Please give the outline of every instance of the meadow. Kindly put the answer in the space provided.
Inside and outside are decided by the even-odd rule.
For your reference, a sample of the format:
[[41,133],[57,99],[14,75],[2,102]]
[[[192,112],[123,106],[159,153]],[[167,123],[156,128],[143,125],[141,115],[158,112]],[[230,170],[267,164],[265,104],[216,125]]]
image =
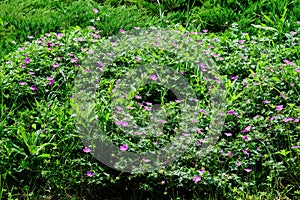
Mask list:
[[[75,1],[42,0],[0,0],[0,179],[0,199],[300,199],[300,155],[299,126],[300,59],[299,35],[300,29],[300,0],[247,1],[195,0],[79,0]],[[146,155],[141,161],[143,168],[138,168],[122,158],[127,153]],[[106,139],[101,145],[93,143],[97,139],[88,123],[99,126]],[[173,142],[180,133],[185,123],[183,138],[191,138],[187,144]],[[156,158],[166,159],[154,170],[148,170]],[[103,157],[118,159],[113,165],[103,162]],[[211,138],[207,136],[217,134],[217,139],[208,147]],[[116,151],[110,151],[108,143],[116,147]],[[134,71],[143,65],[144,72]],[[97,153],[102,144],[102,155]],[[94,112],[85,112],[87,107]],[[151,152],[152,157],[142,152]],[[156,153],[165,148],[162,154]],[[167,68],[155,68],[160,65]],[[157,127],[149,127],[154,123]]]

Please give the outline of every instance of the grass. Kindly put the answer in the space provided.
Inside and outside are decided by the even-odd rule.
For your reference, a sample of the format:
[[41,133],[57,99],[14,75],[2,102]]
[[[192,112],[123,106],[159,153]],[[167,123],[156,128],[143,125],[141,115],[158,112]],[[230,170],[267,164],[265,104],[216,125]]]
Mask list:
[[[2,52],[0,72],[0,139],[0,197],[6,199],[199,199],[300,199],[299,183],[299,118],[299,34],[300,28],[296,9],[297,1],[278,1],[242,4],[238,2],[222,1],[185,2],[161,1],[160,10],[154,1],[136,2],[53,1],[31,2],[33,1],[5,1],[1,4],[0,17],[2,23],[1,48],[8,47]],[[86,133],[91,131],[87,120],[94,120],[97,115],[99,125],[108,139],[102,145],[112,144],[117,146],[116,156],[122,150],[139,153],[146,151],[156,152],[164,147],[168,147],[165,154],[174,159],[172,164],[151,172],[135,173],[121,172],[115,169],[126,166],[123,159],[117,159],[112,168],[102,163],[103,158],[96,154],[101,146],[94,143],[95,135]],[[177,142],[173,147],[166,146],[173,140],[183,121],[188,122],[186,130],[193,138],[186,152],[182,154]],[[92,80],[95,63],[102,69],[95,95],[95,103],[90,104],[91,93],[81,93],[80,99],[74,88],[87,91],[88,81]],[[204,156],[201,148],[208,140],[210,122],[215,122],[214,130],[221,135],[210,152]],[[150,111],[154,104],[160,104],[159,132],[155,127],[148,128],[154,119]],[[159,26],[178,31],[170,34],[150,35],[146,30]],[[219,74],[213,85],[205,75],[212,61]],[[140,66],[144,66],[153,83],[144,84],[141,74],[134,71]],[[222,104],[210,104],[213,95],[220,95],[221,87],[227,94]],[[159,71],[153,66],[146,68],[149,63],[160,63],[170,68]],[[124,38],[138,27],[138,34],[128,44]],[[186,103],[194,95],[198,100],[195,107],[188,107]],[[129,93],[127,101],[121,101],[118,96],[122,90]],[[80,103],[87,107],[94,106],[92,115],[83,111]],[[182,49],[177,49],[168,40],[184,45]],[[147,133],[154,137],[142,136],[138,138],[129,135]],[[110,60],[104,52],[112,52],[117,56]],[[139,132],[132,127],[132,122],[145,130]],[[153,161],[151,156],[142,162],[147,169],[149,161]],[[176,90],[183,98],[176,97],[168,88]],[[167,76],[170,69],[178,71],[177,75]],[[184,84],[189,85],[194,93],[183,89]],[[198,50],[203,50],[201,56],[195,56]],[[163,81],[161,86],[154,83],[158,80]],[[224,118],[217,115],[223,110]],[[111,39],[118,43],[112,47]],[[179,13],[180,8],[187,12]],[[127,72],[132,73],[125,79]],[[250,17],[252,11],[257,14]],[[93,59],[86,63],[88,57]]]

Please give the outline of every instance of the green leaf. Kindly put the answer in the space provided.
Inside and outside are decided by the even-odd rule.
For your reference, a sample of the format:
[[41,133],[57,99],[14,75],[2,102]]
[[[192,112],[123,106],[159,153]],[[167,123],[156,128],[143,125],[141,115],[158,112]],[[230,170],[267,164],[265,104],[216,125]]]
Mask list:
[[32,124],[32,128],[36,130],[36,124]]

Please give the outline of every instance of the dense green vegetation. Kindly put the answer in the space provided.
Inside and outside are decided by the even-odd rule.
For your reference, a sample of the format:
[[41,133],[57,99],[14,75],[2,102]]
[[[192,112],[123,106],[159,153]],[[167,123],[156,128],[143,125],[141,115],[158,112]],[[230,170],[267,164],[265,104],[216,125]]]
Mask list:
[[[0,198],[9,199],[201,199],[300,199],[300,148],[299,133],[300,49],[299,45],[300,17],[300,1],[290,0],[257,1],[185,0],[141,0],[71,1],[45,0],[41,1],[21,0],[0,0],[0,171]],[[94,147],[83,144],[81,138],[84,134],[76,126],[74,106],[77,99],[73,90],[80,73],[89,74],[92,68],[85,61],[98,53],[112,50],[116,57],[109,63],[99,63],[105,57],[99,57],[97,61],[102,73],[95,96],[96,100],[97,123],[105,130],[105,134],[121,151],[130,152],[156,151],[172,141],[181,121],[185,120],[197,127],[196,132],[190,131],[194,138],[187,152],[176,158],[172,164],[151,172],[133,173],[122,172],[111,168],[98,161],[92,154]],[[152,120],[150,112],[152,104],[159,104],[171,117],[160,122],[164,129],[156,137],[136,139],[125,133],[126,121],[116,121],[111,103],[117,93],[114,88],[127,72],[147,63],[160,63],[175,70],[188,81],[196,96],[199,110],[195,110],[195,119],[184,119],[182,112],[178,111],[183,103],[164,87],[154,83],[140,86],[131,91],[130,109],[123,114],[130,113],[137,124],[145,126]],[[219,72],[216,82],[223,84],[226,92],[224,122],[217,142],[206,156],[200,156],[212,121],[217,111],[209,104],[212,90],[205,75],[210,64],[191,53],[200,48],[214,63]],[[109,43],[111,38],[125,38],[132,30],[142,33],[129,43]],[[185,41],[182,49],[190,52],[183,55],[172,52],[169,41],[175,46]],[[147,30],[160,30],[160,28],[170,30],[172,35],[162,34],[149,37]],[[150,68],[152,81],[161,80],[159,73]],[[163,78],[166,83],[176,83],[176,78]],[[175,35],[181,35],[179,42]]]

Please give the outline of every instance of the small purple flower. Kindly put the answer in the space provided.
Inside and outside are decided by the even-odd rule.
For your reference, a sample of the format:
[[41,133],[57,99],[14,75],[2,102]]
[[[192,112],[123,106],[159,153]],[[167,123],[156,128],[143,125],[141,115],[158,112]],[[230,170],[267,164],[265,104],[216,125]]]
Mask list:
[[262,101],[266,104],[268,104],[272,101],[267,100]]
[[251,172],[253,170],[251,169],[243,169],[247,172]]
[[289,84],[291,85],[289,86],[294,87],[295,84],[293,82]]
[[151,161],[148,159],[143,158],[142,160],[147,163]]
[[155,74],[151,74],[153,75],[150,75],[150,79],[153,80],[157,80],[157,76]]
[[138,62],[140,62],[140,58],[137,57],[136,60]]
[[199,65],[201,67],[202,71],[207,71],[207,70],[204,63],[202,62],[200,62]]
[[31,86],[30,89],[34,91],[38,90],[37,89],[37,87],[35,86]]
[[142,99],[142,97],[137,95],[133,96],[137,99]]
[[203,33],[207,33],[209,31],[207,30],[203,30]]
[[292,122],[296,122],[294,123],[299,122],[300,118],[296,119]]
[[247,126],[245,129],[245,131],[249,132],[252,128],[252,126]]
[[295,120],[292,118],[285,118],[283,121],[286,122]]
[[224,155],[228,157],[228,156],[232,156],[233,158],[234,154],[230,151],[229,151]]
[[200,181],[201,181],[201,177],[199,176],[194,176],[193,179],[194,183],[196,183]]
[[246,141],[248,138],[245,134],[243,137],[243,141],[244,139]]
[[286,99],[286,96],[284,94],[280,94],[280,96],[284,99]]
[[291,35],[294,35],[298,32],[293,31],[290,32]]
[[121,29],[120,32],[123,34],[125,34],[125,30]]
[[32,36],[28,36],[29,39],[35,38]]
[[183,102],[180,100],[175,100],[175,102],[179,103]]
[[235,112],[234,110],[229,110],[228,113],[228,115],[232,115],[236,113]]
[[91,149],[87,147],[86,146],[83,150],[83,152],[87,153],[91,152]]
[[86,175],[89,177],[92,177],[96,174],[93,172],[89,171],[88,170]]
[[124,145],[120,146],[120,150],[122,151],[126,151],[128,148],[128,146],[126,144],[122,144]]
[[147,106],[144,106],[144,109],[148,111],[149,111],[151,110],[152,109]]
[[300,72],[300,69],[295,69],[296,72]]
[[250,155],[250,154],[248,150],[243,150],[243,151],[248,157],[249,159]]
[[235,163],[237,167],[241,166],[243,164],[240,162],[236,162],[238,163]]
[[292,146],[291,148],[295,149],[299,148],[299,146]]
[[95,7],[93,10],[94,13],[98,13],[99,11],[99,9],[98,11]]
[[233,80],[237,80],[239,78],[236,76],[231,76],[230,78]]
[[232,136],[232,134],[230,133],[224,133],[225,135],[229,137],[230,136]]
[[284,110],[283,105],[278,105],[277,107],[276,105],[276,110],[279,111],[283,110],[283,108]]
[[78,59],[76,58],[72,58],[71,61],[73,63],[77,63],[78,61]]
[[19,85],[24,85],[28,83],[25,82],[20,82]]
[[28,64],[30,63],[30,58],[25,58],[24,61],[27,65]]
[[49,82],[49,85],[52,86],[54,82],[54,79],[51,77],[48,76],[46,77]]

